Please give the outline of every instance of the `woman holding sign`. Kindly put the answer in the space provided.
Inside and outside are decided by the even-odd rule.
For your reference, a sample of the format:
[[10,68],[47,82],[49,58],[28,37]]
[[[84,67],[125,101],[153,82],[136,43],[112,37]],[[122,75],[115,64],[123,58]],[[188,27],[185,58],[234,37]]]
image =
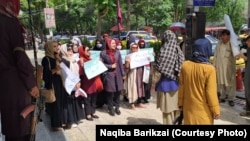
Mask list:
[[146,66],[141,66],[133,68],[131,68],[131,61],[132,53],[138,52],[139,51],[139,47],[138,44],[137,44],[133,42],[133,43],[130,44],[130,52],[126,57],[125,65],[127,72],[127,88],[126,88],[128,93],[128,97],[131,108],[131,109],[135,109],[135,104],[137,101],[138,107],[144,108],[146,107],[142,102],[144,96],[145,98],[144,86],[143,79],[144,67]]
[[[81,120],[85,118],[85,114],[84,110],[82,106],[82,98],[75,95],[76,90],[80,88],[80,82],[78,82],[73,89],[73,84],[72,87],[73,90],[67,92],[68,95],[65,98],[65,109],[67,109],[65,113],[64,111],[64,117],[65,115],[64,122],[65,122],[67,126],[66,125],[67,128],[76,127],[78,123]],[[73,76],[79,78],[79,66],[74,56],[73,55],[73,50],[71,46],[67,46],[65,43],[64,45],[62,45],[60,49],[60,53],[62,54],[62,62],[70,71],[70,72],[75,75]],[[67,82],[68,81],[64,82],[65,90],[66,88],[66,91],[68,86]],[[64,77],[70,77],[70,74],[65,74],[68,75]],[[62,73],[63,72],[63,68],[60,69],[62,69]],[[81,79],[76,79],[79,80]],[[62,74],[63,77],[63,73]]]
[[[105,40],[106,46],[105,50],[102,51],[100,55],[101,58],[104,64],[108,69],[106,73],[104,85],[104,88],[106,92],[107,102],[109,113],[112,116],[116,115],[114,114],[120,115],[121,113],[119,109],[120,105],[120,94],[124,87],[123,84],[123,79],[125,78],[125,74],[124,67],[122,62],[122,58],[119,50],[117,50],[115,40],[110,38],[106,38]],[[115,105],[115,110],[114,108]]]
[[84,63],[91,60],[90,56],[91,56],[90,52],[90,48],[85,46],[81,46],[80,48],[79,46],[79,53],[80,59],[79,64],[81,69],[80,70],[81,87],[87,94],[87,98],[84,98],[85,114],[86,112],[86,119],[90,121],[93,121],[93,118],[100,118],[95,114],[96,102],[97,98],[97,94],[103,90],[103,85],[101,79],[99,75],[93,78],[89,79],[88,79],[84,70]]

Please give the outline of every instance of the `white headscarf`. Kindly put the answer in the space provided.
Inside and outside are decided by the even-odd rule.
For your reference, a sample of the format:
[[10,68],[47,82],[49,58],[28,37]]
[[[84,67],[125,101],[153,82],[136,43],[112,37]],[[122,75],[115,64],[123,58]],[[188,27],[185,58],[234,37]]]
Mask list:
[[64,44],[62,45],[61,46],[60,51],[62,55],[62,59],[63,58],[68,61],[69,61],[70,65],[69,65],[70,67],[69,68],[74,74],[79,75],[79,66],[76,60],[73,55],[73,52],[72,55],[69,55],[67,50],[67,46],[68,45]]

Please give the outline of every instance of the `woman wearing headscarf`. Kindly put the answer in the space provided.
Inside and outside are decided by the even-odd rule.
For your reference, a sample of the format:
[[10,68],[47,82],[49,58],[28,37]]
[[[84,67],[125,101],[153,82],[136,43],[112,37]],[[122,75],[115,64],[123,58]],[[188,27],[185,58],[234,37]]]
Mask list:
[[184,120],[184,124],[188,125],[193,124],[191,125],[203,124],[201,125],[208,124],[214,124],[214,119],[218,119],[220,116],[220,108],[217,94],[216,73],[215,67],[209,63],[209,59],[211,51],[211,44],[208,39],[204,38],[200,38],[195,41],[193,47],[193,52],[192,57],[190,61],[185,61],[182,66],[181,70],[180,79],[179,96],[178,101],[178,105],[181,110],[183,110]]
[[99,50],[100,51],[104,49],[103,43],[102,39],[97,39],[96,38],[95,43],[93,50]]
[[5,141],[29,141],[30,136],[31,122],[31,114],[27,115],[24,119],[20,114],[25,107],[31,104],[31,96],[35,98],[39,96],[39,90],[36,84],[36,80],[34,76],[34,72],[35,70],[28,57],[25,51],[24,39],[23,35],[24,29],[22,25],[17,17],[19,13],[20,9],[20,0],[0,0],[0,40],[1,44],[0,59],[0,87],[1,91],[0,98],[0,107],[2,128],[2,132],[5,136]]
[[145,98],[144,84],[143,79],[144,67],[146,67],[147,66],[142,66],[135,68],[131,69],[130,67],[131,59],[131,54],[136,52],[140,51],[139,45],[135,43],[131,43],[130,46],[130,51],[128,55],[127,54],[125,64],[127,75],[127,81],[124,83],[127,83],[127,87],[125,88],[128,94],[127,96],[129,101],[130,107],[131,109],[135,109],[135,105],[139,104],[138,105],[138,107],[144,108],[146,107],[142,102],[144,96]]
[[64,116],[63,115],[63,105],[65,102],[65,96],[67,96],[66,92],[64,88],[61,76],[61,70],[59,64],[61,60],[60,56],[59,58],[59,53],[58,42],[54,40],[50,40],[52,41],[48,41],[45,45],[45,55],[43,58],[41,63],[43,67],[43,80],[45,84],[45,88],[48,89],[52,89],[53,86],[55,94],[56,100],[56,101],[52,103],[46,103],[46,110],[47,114],[49,114],[51,121],[51,127],[53,131],[57,131],[62,130]]
[[[123,79],[125,78],[125,74],[124,67],[122,61],[121,55],[119,50],[117,50],[115,40],[110,38],[106,38],[106,42],[105,40],[106,45],[106,49],[101,52],[100,57],[104,64],[108,69],[106,72],[105,81],[107,82],[104,82],[104,89],[106,93],[108,109],[111,116],[114,116],[116,112],[116,114],[120,115],[121,113],[119,107],[120,109],[120,96],[121,92],[124,88],[123,83]],[[115,106],[115,110],[114,108]]]
[[[81,83],[79,82],[78,82],[72,92],[65,97],[67,102],[68,103],[64,103],[65,109],[67,109],[64,113],[64,122],[67,126],[67,128],[76,127],[77,125],[80,121],[81,120],[85,118],[85,114],[84,110],[82,106],[82,100],[80,97],[76,97],[75,95],[75,91],[80,88]],[[73,55],[73,51],[71,46],[67,46],[66,44],[63,44],[60,49],[60,53],[62,54],[62,63],[64,63],[69,69],[72,73],[80,78],[79,73],[79,66],[76,59]]]
[[93,118],[98,118],[100,117],[95,114],[96,108],[97,94],[103,90],[103,86],[100,75],[97,76],[91,79],[88,79],[86,73],[85,75],[84,67],[84,63],[85,63],[91,60],[91,57],[90,48],[86,46],[81,46],[79,49],[79,55],[80,59],[79,63],[80,67],[81,88],[87,93],[87,98],[85,98],[83,99],[85,112],[86,114],[86,119],[90,121],[93,121]]
[[184,60],[184,56],[177,43],[177,38],[174,32],[167,30],[166,32],[165,30],[162,40],[162,45],[159,52],[156,57],[156,70],[160,72],[161,76],[159,81],[158,81],[156,85],[157,97],[157,108],[160,108],[163,118],[163,124],[172,124],[175,118],[179,115],[178,100],[178,86],[179,88],[178,79],[179,75],[181,66]]

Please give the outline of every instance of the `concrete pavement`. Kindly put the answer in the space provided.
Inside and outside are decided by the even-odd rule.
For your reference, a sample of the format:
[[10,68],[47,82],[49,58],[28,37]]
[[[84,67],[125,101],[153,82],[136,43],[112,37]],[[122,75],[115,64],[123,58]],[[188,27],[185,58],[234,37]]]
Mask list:
[[[37,136],[36,141],[91,141],[95,141],[95,133],[96,125],[110,124],[115,125],[115,124],[134,125],[138,124],[157,125],[162,125],[162,117],[160,109],[156,109],[156,94],[152,90],[152,97],[148,103],[146,108],[137,108],[134,110],[129,109],[128,103],[122,101],[121,108],[121,115],[111,116],[108,114],[106,104],[101,108],[97,109],[96,114],[101,118],[97,119],[94,119],[94,121],[82,120],[83,123],[80,123],[76,128],[72,128],[64,131],[54,132],[50,131],[49,118],[43,112],[43,122],[40,122],[37,127]],[[230,107],[227,102],[225,103],[221,103],[221,117],[219,120],[215,120],[215,125],[221,124],[225,125],[232,124],[250,124],[250,118],[240,117],[239,114],[242,110],[245,103],[244,99],[236,98],[234,107]],[[40,65],[41,59],[44,55],[44,52],[39,50],[38,53],[38,62]],[[33,51],[27,51],[27,53],[31,59],[34,65],[34,58]],[[242,92],[235,92],[239,94],[243,95]]]

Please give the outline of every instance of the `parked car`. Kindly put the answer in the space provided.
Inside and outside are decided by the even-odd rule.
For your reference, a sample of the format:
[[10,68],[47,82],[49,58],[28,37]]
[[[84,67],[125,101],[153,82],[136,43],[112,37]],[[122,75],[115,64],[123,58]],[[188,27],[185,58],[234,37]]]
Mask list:
[[161,42],[159,39],[158,40],[156,36],[150,36],[150,41],[149,39],[150,43]]

